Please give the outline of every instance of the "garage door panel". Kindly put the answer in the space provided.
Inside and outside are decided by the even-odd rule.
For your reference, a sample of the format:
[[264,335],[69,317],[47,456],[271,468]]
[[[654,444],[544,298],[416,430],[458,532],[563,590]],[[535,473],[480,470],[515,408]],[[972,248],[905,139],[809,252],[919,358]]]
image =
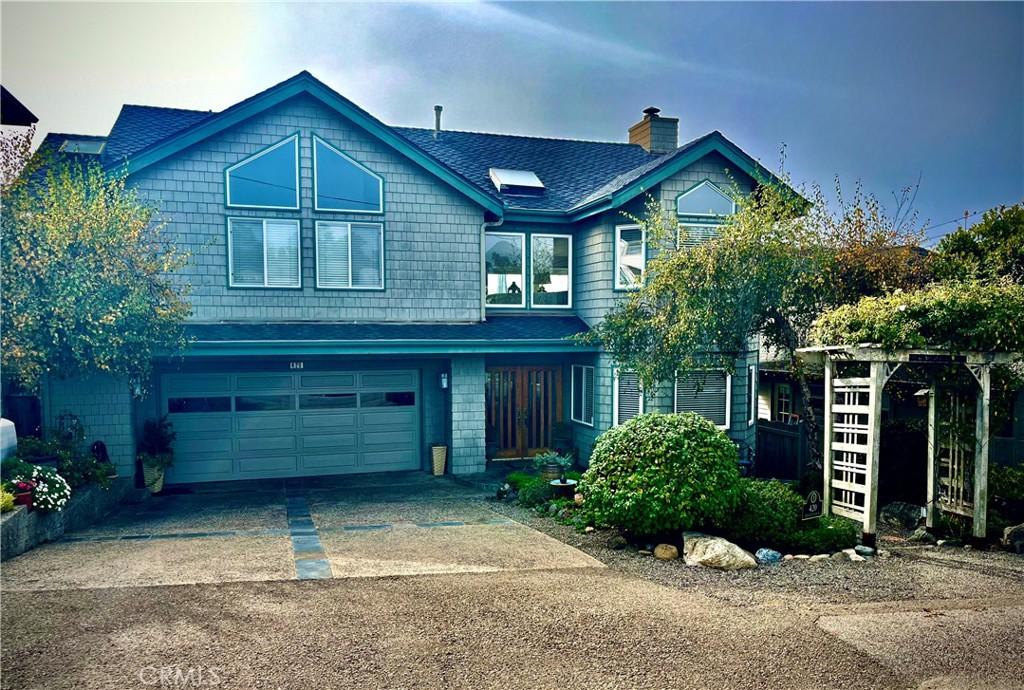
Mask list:
[[[232,478],[233,470],[233,461],[229,458],[221,457],[204,457],[200,456],[183,458],[176,456],[168,474],[168,481],[214,481],[218,479]],[[197,479],[197,477],[205,477],[205,479]]]
[[379,408],[360,412],[360,421],[363,428],[376,428],[383,427],[392,428],[402,426],[415,426],[418,419],[418,413],[416,408]]
[[249,416],[237,415],[237,429],[240,433],[248,435],[280,433],[282,431],[294,431],[296,427],[296,421],[294,415],[267,415]]
[[362,454],[363,462],[363,466],[368,467],[373,467],[375,471],[384,471],[383,466],[387,466],[390,469],[417,469],[419,466],[419,460],[415,451],[409,450],[396,450],[393,451],[366,452]]
[[239,391],[291,391],[294,386],[294,377],[291,375],[280,375],[269,374],[265,375],[250,375],[237,377],[235,389]]
[[197,435],[193,436],[183,435],[179,433],[173,445],[173,449],[176,457],[180,455],[187,456],[191,454],[202,453],[211,454],[216,453],[230,455],[233,450],[232,436],[228,435],[201,436]]
[[287,436],[274,436],[244,437],[237,440],[239,452],[262,452],[288,450],[294,450],[296,447],[296,439],[294,435]]
[[335,449],[349,451],[355,451],[357,448],[357,433],[344,433],[342,434],[321,434],[301,437],[302,449]]
[[394,429],[396,430],[385,431],[361,432],[361,441],[363,446],[377,448],[381,446],[395,447],[404,449],[411,445],[415,444],[417,436],[416,431],[409,429]]
[[302,456],[302,466],[304,470],[310,470],[310,474],[322,473],[326,471],[335,470],[346,470],[350,471],[358,466],[358,457],[356,453],[332,453],[330,454],[306,454]]
[[300,376],[300,388],[304,390],[311,389],[320,389],[335,390],[354,389],[356,386],[356,373],[346,373],[344,374],[309,374]]
[[417,374],[419,372],[411,371],[399,371],[397,372],[363,372],[359,374],[359,386],[364,389],[415,390]]
[[310,430],[314,432],[318,430],[350,429],[354,429],[356,425],[356,413],[350,413],[326,414],[300,414],[300,428],[303,430]]
[[179,435],[186,434],[217,434],[232,433],[232,415],[216,415],[190,414],[188,415],[170,415],[169,417],[174,429]]
[[208,375],[170,376],[163,378],[163,387],[166,394],[170,397],[193,394],[226,393],[231,391],[231,376],[224,374]]
[[293,456],[270,456],[266,457],[256,456],[242,456],[239,461],[239,469],[241,473],[248,475],[254,474],[281,475],[294,475],[297,470],[297,458]]

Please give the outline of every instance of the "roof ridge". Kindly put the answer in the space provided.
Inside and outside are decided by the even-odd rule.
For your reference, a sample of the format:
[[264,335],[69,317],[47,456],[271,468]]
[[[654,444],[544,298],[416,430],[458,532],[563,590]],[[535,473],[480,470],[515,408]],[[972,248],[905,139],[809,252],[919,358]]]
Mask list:
[[131,103],[123,103],[122,107],[142,108],[154,110],[159,110],[172,111],[184,113],[203,114],[212,114],[216,111],[210,110],[200,110],[194,109],[173,107]]
[[[638,146],[638,144],[632,144],[628,142],[620,142],[596,140],[540,136],[490,132],[483,132],[467,130],[447,129],[442,129],[439,134],[452,133],[511,138],[563,142],[567,142],[587,144],[614,145],[627,147]],[[433,128],[395,125],[388,125],[395,129],[402,130],[413,130],[425,132],[433,132]]]
[[109,135],[101,134],[102,135],[61,132],[54,132],[47,132],[46,136],[75,137],[79,138],[100,139],[107,139]]

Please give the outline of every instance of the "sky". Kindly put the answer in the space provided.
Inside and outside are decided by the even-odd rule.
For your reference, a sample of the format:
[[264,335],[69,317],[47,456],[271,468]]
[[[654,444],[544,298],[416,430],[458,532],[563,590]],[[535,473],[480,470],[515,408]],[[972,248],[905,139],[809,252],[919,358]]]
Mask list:
[[0,3],[0,81],[41,118],[41,131],[107,134],[122,103],[219,110],[305,69],[388,124],[432,127],[434,104],[444,104],[444,128],[622,142],[645,106],[660,106],[663,115],[679,117],[681,143],[716,129],[775,171],[784,145],[787,169],[797,183],[818,183],[830,190],[837,174],[847,190],[858,180],[892,209],[893,193],[920,181],[915,207],[930,244],[965,214],[1024,200],[1024,3],[538,3],[300,4]]

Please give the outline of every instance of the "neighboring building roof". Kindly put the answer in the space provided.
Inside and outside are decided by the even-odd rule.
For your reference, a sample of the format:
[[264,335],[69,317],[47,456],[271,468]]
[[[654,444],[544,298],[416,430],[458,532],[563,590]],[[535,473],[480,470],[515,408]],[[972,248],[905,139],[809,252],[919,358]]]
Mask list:
[[287,353],[299,350],[309,353],[364,352],[507,352],[522,346],[535,350],[542,345],[551,350],[569,350],[582,348],[569,338],[588,331],[586,324],[576,316],[525,315],[489,316],[485,322],[457,324],[431,323],[343,323],[326,322],[186,324],[186,335],[193,340],[189,354],[224,354],[229,352],[258,350],[266,354],[280,348]]
[[[99,163],[103,160],[101,155],[63,151],[61,149],[64,143],[69,139],[87,141],[106,141],[107,137],[101,136],[52,132],[47,134],[38,149],[38,153],[53,157],[46,162],[62,161],[66,162],[75,161],[82,163]],[[45,169],[37,170],[32,179],[45,179]]]
[[[497,216],[503,216],[506,211],[554,216],[556,220],[574,220],[622,205],[707,154],[717,151],[741,172],[757,180],[778,179],[716,130],[664,155],[651,154],[636,144],[587,141],[456,131],[387,126],[305,71],[218,113],[125,104],[110,132],[101,162],[111,167],[127,161],[129,173],[135,172],[301,93],[313,96],[406,157],[419,164]],[[499,193],[488,173],[493,167],[534,172],[545,186],[542,193],[526,195]]]
[[38,122],[38,118],[7,89],[0,85],[0,124],[16,126],[29,126]]

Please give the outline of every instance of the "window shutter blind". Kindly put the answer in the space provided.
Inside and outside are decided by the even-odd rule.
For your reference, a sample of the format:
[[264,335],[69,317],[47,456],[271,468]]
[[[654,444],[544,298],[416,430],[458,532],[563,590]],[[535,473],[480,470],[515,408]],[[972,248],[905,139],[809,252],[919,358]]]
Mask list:
[[642,413],[642,395],[637,375],[633,372],[619,371],[617,378],[617,415],[616,424],[620,424]]
[[383,279],[381,271],[382,261],[382,231],[381,226],[374,224],[360,224],[352,223],[351,228],[351,265],[352,287],[377,288],[383,287]]
[[266,243],[267,285],[277,287],[296,287],[300,285],[299,268],[299,250],[298,223],[294,221],[278,221],[266,220],[265,224],[266,234]]
[[581,366],[572,366],[572,419],[580,421],[586,420],[583,415],[584,405],[584,368]]
[[727,422],[727,393],[726,374],[720,370],[706,373],[698,372],[677,374],[674,412],[694,412],[703,416],[719,426],[725,426]]
[[324,287],[350,287],[349,260],[349,232],[347,223],[319,222],[317,226],[317,277],[318,285]]
[[595,371],[593,367],[583,367],[583,420],[589,424],[594,424],[594,375]]
[[241,286],[264,286],[263,233],[263,226],[262,221],[240,220],[231,219],[230,224],[231,258],[231,284]]
[[684,226],[680,228],[680,247],[692,248],[704,242],[717,236],[718,232],[717,227],[703,226]]

